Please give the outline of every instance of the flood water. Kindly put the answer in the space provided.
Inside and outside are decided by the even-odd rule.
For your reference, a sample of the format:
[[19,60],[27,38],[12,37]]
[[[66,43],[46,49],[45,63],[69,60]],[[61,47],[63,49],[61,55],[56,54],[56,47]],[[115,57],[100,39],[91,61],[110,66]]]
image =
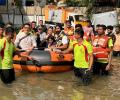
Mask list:
[[112,62],[113,68],[111,75],[107,76],[97,77],[99,76],[94,76],[92,84],[91,84],[88,86],[82,86],[82,85],[79,81],[79,80],[74,77],[73,71],[62,73],[47,74],[45,73],[37,73],[19,72],[17,70],[16,75],[16,80],[13,84],[9,85],[4,85],[0,80],[0,100],[120,100],[120,58],[114,58]]

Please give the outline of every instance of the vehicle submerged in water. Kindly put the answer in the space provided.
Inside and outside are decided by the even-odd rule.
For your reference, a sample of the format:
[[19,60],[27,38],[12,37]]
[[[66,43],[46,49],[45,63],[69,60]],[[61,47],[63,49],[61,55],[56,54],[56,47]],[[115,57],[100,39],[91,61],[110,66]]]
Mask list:
[[[13,65],[16,70],[23,70],[33,72],[51,72],[49,73],[56,72],[63,72],[68,71],[72,69],[73,61],[73,55],[71,54],[58,54],[54,52],[48,51],[38,50],[34,50],[29,54],[28,54],[24,52],[23,53],[21,57],[17,55],[14,56],[13,63],[14,63]],[[30,59],[31,58],[33,59]]]

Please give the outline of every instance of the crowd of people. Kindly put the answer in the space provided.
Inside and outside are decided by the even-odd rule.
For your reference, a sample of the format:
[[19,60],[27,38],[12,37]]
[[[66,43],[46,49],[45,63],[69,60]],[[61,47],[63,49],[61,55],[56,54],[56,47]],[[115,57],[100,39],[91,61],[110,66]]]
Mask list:
[[13,66],[13,56],[14,52],[19,55],[20,55],[20,50],[24,50],[27,52],[29,52],[36,48],[43,50],[53,51],[60,54],[73,53],[74,57],[74,70],[75,76],[80,77],[80,78],[85,85],[89,84],[91,81],[91,73],[99,75],[108,75],[111,68],[111,63],[112,55],[116,57],[116,56],[120,56],[120,42],[119,44],[120,38],[120,27],[119,25],[114,27],[113,26],[109,26],[101,25],[100,24],[96,25],[95,29],[94,29],[89,20],[87,26],[83,26],[80,24],[75,25],[75,27],[72,26],[69,20],[68,19],[65,23],[64,29],[61,24],[57,24],[53,27],[51,26],[47,27],[47,26],[43,24],[43,20],[40,20],[38,25],[37,26],[35,21],[34,21],[30,23],[25,23],[20,29],[18,34],[16,34],[13,27],[11,23],[9,23],[5,25],[2,23],[0,25],[0,72],[1,80],[5,83],[11,83],[14,79],[15,81],[15,74]]

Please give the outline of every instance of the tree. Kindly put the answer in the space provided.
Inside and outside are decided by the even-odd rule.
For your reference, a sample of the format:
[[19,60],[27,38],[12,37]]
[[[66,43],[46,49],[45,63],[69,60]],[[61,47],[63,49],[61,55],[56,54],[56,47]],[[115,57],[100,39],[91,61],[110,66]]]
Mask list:
[[93,7],[95,0],[66,0],[65,3],[66,3],[68,7],[87,7],[87,9],[86,14],[88,18],[90,18],[93,11],[93,9],[94,5]]
[[47,4],[52,3],[54,4],[55,3],[54,0],[47,0]]
[[86,14],[89,19],[91,19],[92,15],[94,11],[94,6],[95,0],[89,0],[89,2],[87,6],[87,9]]

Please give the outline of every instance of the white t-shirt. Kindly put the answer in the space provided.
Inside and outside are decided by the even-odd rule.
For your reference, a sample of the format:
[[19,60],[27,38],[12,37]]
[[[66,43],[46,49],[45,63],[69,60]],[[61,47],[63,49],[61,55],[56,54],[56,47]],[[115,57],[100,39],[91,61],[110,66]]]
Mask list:
[[62,38],[62,42],[63,46],[64,44],[68,44],[69,41],[68,40],[67,36],[63,36]]
[[44,41],[42,40],[46,39],[46,33],[44,32],[39,34],[40,40],[40,41]]
[[[31,34],[26,37],[25,38],[26,34],[23,32],[19,32],[18,35],[16,36],[15,44],[17,46],[19,45],[21,47],[21,49],[25,50],[28,49],[33,46],[36,47],[37,44],[36,44],[36,39],[35,39],[35,36]],[[25,37],[24,39],[22,39],[22,40],[21,39],[22,37]],[[21,42],[19,43],[19,41]],[[21,41],[20,40],[21,40]]]

